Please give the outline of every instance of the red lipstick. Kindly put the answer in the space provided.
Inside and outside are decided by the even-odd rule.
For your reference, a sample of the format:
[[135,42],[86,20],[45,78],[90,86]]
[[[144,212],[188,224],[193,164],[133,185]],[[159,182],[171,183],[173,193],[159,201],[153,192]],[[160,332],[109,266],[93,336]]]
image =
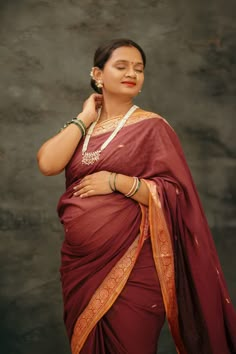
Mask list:
[[135,86],[136,84],[136,83],[128,81],[123,81],[122,84],[125,84],[129,86]]

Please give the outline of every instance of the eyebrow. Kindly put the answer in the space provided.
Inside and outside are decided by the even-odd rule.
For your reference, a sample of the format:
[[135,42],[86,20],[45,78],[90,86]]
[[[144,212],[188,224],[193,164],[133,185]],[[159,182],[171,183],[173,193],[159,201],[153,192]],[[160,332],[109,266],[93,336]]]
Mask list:
[[[118,60],[114,62],[117,64],[118,63],[129,63],[129,61],[127,60]],[[144,66],[145,65],[141,62],[130,62],[133,63],[136,65],[140,65]]]

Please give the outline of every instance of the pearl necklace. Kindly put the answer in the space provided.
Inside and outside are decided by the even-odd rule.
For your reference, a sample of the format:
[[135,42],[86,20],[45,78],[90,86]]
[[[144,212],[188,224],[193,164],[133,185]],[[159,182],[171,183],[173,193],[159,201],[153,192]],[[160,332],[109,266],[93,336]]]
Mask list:
[[101,152],[103,151],[114,138],[118,133],[132,114],[138,107],[139,106],[133,105],[125,115],[120,121],[116,128],[113,132],[108,138],[101,146],[100,149],[93,152],[87,152],[88,145],[90,138],[97,123],[100,117],[101,112],[101,108],[99,111],[97,119],[94,123],[90,126],[85,138],[82,150],[82,164],[90,165],[95,163],[95,162],[99,160]]

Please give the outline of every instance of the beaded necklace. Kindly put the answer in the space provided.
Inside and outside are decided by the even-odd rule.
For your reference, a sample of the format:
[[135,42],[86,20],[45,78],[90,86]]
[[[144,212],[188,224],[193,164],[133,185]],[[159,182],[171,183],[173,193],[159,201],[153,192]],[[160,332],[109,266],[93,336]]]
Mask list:
[[99,110],[97,120],[90,126],[85,138],[82,150],[82,164],[90,165],[95,163],[95,162],[99,160],[101,152],[103,151],[114,138],[118,133],[132,114],[138,107],[139,106],[133,105],[120,121],[116,128],[108,138],[101,146],[100,149],[93,152],[87,152],[88,145],[90,138],[97,123],[100,117],[101,111],[101,109]]

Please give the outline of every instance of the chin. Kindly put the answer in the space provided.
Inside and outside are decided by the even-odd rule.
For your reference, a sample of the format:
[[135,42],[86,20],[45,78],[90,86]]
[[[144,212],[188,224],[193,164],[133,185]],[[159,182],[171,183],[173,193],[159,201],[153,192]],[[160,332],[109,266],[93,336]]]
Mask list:
[[125,96],[130,99],[131,97],[131,99],[137,96],[139,92],[138,93],[137,88],[133,89],[133,90],[129,88],[128,89],[124,88],[120,90],[114,90],[108,91],[108,94],[111,95],[117,96],[121,96],[125,97]]
[[133,89],[127,88],[129,89],[124,89],[119,91],[119,93],[117,92],[118,94],[127,95],[127,97],[136,97],[138,95],[139,91],[138,92],[137,88]]
[[131,93],[133,94],[129,93],[119,93],[119,96],[122,96],[127,98],[128,99],[132,99],[134,98],[139,94],[135,93]]

